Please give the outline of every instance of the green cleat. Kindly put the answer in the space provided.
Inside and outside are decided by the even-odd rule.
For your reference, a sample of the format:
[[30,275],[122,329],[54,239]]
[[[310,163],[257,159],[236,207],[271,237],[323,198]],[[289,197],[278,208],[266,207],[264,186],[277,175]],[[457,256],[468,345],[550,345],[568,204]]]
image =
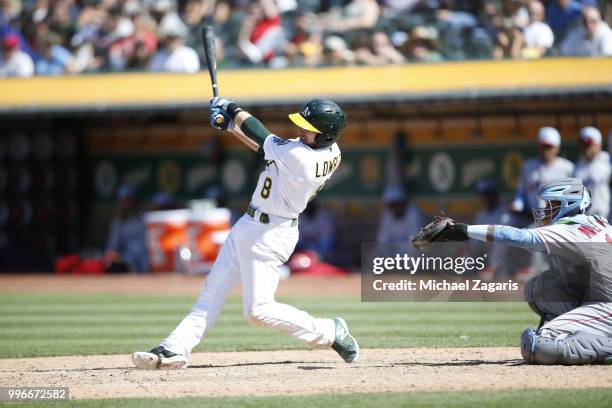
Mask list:
[[603,364],[606,365],[612,365],[612,356],[609,356],[607,357],[603,360]]
[[359,346],[355,338],[350,333],[347,325],[344,319],[340,318],[334,318],[335,328],[335,339],[332,347],[342,358],[345,362],[350,363],[357,362],[359,355]]

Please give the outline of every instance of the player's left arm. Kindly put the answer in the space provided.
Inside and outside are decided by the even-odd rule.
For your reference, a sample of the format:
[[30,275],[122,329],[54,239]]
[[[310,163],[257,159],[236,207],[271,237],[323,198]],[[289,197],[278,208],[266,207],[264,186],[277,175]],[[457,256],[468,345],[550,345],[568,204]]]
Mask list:
[[[246,111],[239,107],[235,102],[222,98],[216,98],[211,101],[211,122],[212,126],[218,129],[229,131],[252,150],[263,156],[263,145],[266,139],[272,133],[259,120]],[[222,125],[218,125],[214,119],[220,114],[224,120]]]
[[263,125],[264,124],[245,110],[238,112],[234,118],[234,126],[230,131],[234,135],[251,149],[260,155],[264,156],[263,146],[266,139],[272,133]]
[[466,231],[468,238],[474,239],[485,242],[491,242],[507,244],[525,249],[534,252],[546,252],[546,245],[541,236],[531,229],[524,229],[501,225],[468,225]]
[[470,225],[462,223],[458,223],[454,220],[443,215],[439,215],[430,223],[422,227],[418,233],[412,239],[412,243],[417,249],[424,250],[432,243],[437,242],[462,242],[471,239],[487,242],[496,242],[503,243],[522,248],[535,252],[540,252],[547,251],[547,247],[543,237],[533,230],[523,229],[500,225]]

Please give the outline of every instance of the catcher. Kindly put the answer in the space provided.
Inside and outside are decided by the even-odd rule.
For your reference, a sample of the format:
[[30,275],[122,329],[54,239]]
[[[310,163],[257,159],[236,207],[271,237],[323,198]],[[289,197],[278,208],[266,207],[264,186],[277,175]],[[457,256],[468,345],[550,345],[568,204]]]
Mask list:
[[543,252],[549,255],[550,270],[536,276],[527,282],[525,289],[525,298],[531,309],[541,317],[539,328],[527,328],[521,335],[521,353],[526,362],[534,364],[558,364],[571,365],[597,363],[612,364],[612,244],[612,225],[603,217],[596,215],[590,216],[585,214],[591,204],[590,194],[579,179],[572,178],[551,182],[541,187],[538,197],[546,206],[532,210],[539,228],[521,229],[500,225],[470,225],[458,223],[446,216],[439,216],[431,223],[423,227],[412,241],[416,249],[425,250],[434,242],[463,241],[470,239],[512,245],[536,252]]

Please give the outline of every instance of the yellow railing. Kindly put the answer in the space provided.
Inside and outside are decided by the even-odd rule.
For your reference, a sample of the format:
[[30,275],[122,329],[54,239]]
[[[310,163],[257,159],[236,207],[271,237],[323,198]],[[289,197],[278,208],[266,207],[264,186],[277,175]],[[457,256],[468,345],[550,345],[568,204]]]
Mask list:
[[[592,87],[612,87],[612,59],[589,59],[571,58],[528,61],[487,61],[431,64],[419,64],[396,66],[273,70],[220,70],[219,77],[221,95],[241,101],[271,101],[293,99],[304,99],[315,96],[346,97],[361,95],[419,94],[521,89]],[[206,101],[210,96],[210,81],[206,72],[190,75],[136,73],[49,77],[37,77],[29,79],[0,79],[0,109],[35,109],[77,107],[99,107],[154,104],[173,105]]]

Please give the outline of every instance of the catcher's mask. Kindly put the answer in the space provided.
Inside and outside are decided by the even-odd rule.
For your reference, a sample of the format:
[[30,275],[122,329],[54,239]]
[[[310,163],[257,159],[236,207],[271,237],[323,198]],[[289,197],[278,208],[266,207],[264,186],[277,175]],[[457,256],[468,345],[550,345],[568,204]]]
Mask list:
[[541,226],[548,225],[555,222],[564,217],[584,213],[591,207],[591,201],[589,191],[577,177],[552,182],[542,186],[538,194],[537,199],[544,201],[544,207],[532,209],[535,222]]
[[315,146],[319,148],[329,146],[338,140],[347,125],[347,116],[339,106],[331,100],[315,99],[306,103],[298,113],[289,114],[289,119],[300,128],[316,133],[315,140]]

